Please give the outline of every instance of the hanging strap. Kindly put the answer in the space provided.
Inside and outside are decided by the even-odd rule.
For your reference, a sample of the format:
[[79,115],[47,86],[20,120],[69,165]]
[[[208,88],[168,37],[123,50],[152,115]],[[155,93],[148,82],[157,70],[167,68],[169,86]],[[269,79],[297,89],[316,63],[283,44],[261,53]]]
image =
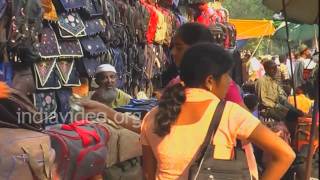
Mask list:
[[40,144],[41,149],[43,154],[43,164],[39,164],[39,163],[35,155],[36,154],[33,154],[32,148],[26,147],[22,147],[22,150],[28,155],[29,159],[28,163],[31,169],[34,176],[39,180],[51,180],[52,178],[51,169],[50,158],[49,154],[50,150],[49,146],[45,144]]
[[221,100],[217,106],[217,107],[214,113],[208,130],[204,141],[202,145],[200,147],[200,158],[197,160],[201,161],[205,153],[208,149],[210,142],[213,138],[220,123],[223,113],[226,102],[225,100]]
[[74,131],[80,136],[82,143],[83,147],[87,147],[91,142],[91,137],[98,143],[100,142],[100,138],[98,134],[95,130],[91,131],[80,127],[83,126],[90,124],[90,122],[86,120],[80,120],[82,121],[77,121],[71,124],[67,125],[65,124],[61,126],[62,131],[63,130],[70,131]]

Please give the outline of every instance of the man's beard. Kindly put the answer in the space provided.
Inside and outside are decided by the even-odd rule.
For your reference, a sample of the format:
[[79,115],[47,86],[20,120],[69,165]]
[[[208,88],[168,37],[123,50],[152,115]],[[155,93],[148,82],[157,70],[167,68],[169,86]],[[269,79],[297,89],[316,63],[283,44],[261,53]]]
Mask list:
[[117,92],[116,88],[110,88],[106,89],[104,88],[99,92],[101,93],[101,97],[103,100],[105,104],[110,105],[111,105],[116,98],[117,96]]

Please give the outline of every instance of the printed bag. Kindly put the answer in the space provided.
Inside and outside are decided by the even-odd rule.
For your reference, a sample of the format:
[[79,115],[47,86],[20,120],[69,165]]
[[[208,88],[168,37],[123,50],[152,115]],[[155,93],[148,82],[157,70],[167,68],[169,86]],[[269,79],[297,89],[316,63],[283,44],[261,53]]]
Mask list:
[[36,88],[39,90],[56,89],[60,89],[61,87],[61,85],[57,75],[56,68],[56,61],[55,59],[53,60],[42,61],[35,63],[34,64],[34,70],[35,74]]
[[79,14],[74,12],[70,12],[72,13],[62,13],[59,18],[58,22],[60,35],[64,38],[77,37],[82,37],[86,35],[85,32],[85,27],[83,22]]
[[60,53],[57,38],[54,31],[53,31],[51,27],[44,27],[41,32],[41,38],[39,50],[41,58],[56,58],[60,56]]
[[49,127],[46,133],[50,135],[52,144],[52,146],[56,151],[56,161],[58,169],[58,173],[61,179],[62,180],[85,180],[89,178],[97,175],[102,174],[103,170],[105,167],[107,151],[106,143],[108,142],[109,136],[109,132],[103,127],[99,125],[91,124],[85,120],[77,121],[71,124],[67,125],[58,125]]
[[79,75],[74,65],[74,60],[69,60],[70,59],[66,60],[60,60],[56,62],[56,66],[59,73],[60,81],[61,81],[63,86],[79,86],[81,85]]

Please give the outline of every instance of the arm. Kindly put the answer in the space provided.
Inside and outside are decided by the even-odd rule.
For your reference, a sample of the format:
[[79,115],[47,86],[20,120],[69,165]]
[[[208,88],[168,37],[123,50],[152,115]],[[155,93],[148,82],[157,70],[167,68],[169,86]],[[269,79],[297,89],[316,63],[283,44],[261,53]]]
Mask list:
[[122,113],[118,112],[111,108],[103,104],[96,101],[90,100],[83,100],[82,99],[81,104],[84,108],[86,112],[94,113],[98,114],[99,113],[104,113],[105,117],[109,119],[116,123],[116,124],[121,126],[132,131],[140,134],[140,132],[141,120],[133,118]]
[[268,163],[268,164],[263,174],[261,179],[264,180],[276,180],[281,178],[285,173],[294,160],[295,158],[295,154],[289,145],[286,143],[279,137],[262,124],[259,124],[254,130],[251,134],[248,139],[259,147],[265,152],[271,155],[272,157],[272,161]]
[[149,146],[144,145],[142,146],[143,160],[142,164],[143,168],[143,172],[144,178],[146,180],[155,180],[156,168],[157,170],[156,160],[152,151],[151,147]]

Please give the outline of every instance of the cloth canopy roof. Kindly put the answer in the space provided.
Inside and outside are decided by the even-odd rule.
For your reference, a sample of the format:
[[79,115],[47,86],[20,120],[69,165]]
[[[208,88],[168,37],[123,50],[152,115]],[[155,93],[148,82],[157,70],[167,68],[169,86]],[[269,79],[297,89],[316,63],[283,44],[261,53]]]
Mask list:
[[248,39],[254,38],[258,38],[264,36],[270,36],[274,34],[276,30],[274,26],[273,25],[273,21],[269,20],[250,20],[234,19],[230,19],[229,22],[234,25],[235,25],[237,32],[237,40]]

